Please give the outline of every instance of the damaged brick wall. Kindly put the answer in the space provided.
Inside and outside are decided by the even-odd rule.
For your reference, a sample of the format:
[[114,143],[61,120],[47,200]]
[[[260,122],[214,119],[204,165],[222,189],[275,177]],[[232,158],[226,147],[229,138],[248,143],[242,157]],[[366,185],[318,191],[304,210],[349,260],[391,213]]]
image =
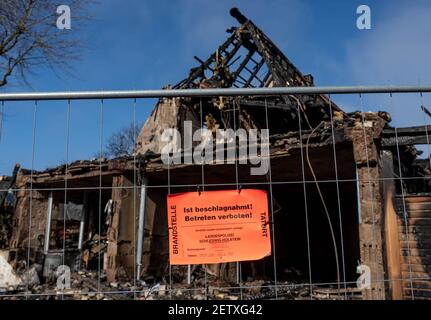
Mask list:
[[161,149],[160,138],[163,130],[170,128],[176,128],[178,121],[178,106],[177,108],[178,99],[169,99],[165,98],[160,100],[145,123],[140,132],[137,139],[137,145],[134,152],[143,154],[147,151],[151,151],[155,153],[160,153]]
[[[125,176],[115,176],[113,179],[112,189],[113,213],[107,233],[108,244],[107,253],[107,264],[106,269],[107,279],[111,282],[117,280],[120,267],[124,270],[130,278],[133,278],[135,266],[135,254],[136,232],[137,223],[136,221],[137,211],[139,207],[139,199],[133,187],[133,182]],[[133,200],[136,200],[135,205]]]
[[431,221],[431,196],[429,195],[406,195],[402,196],[398,195],[395,200],[397,215],[397,230],[399,234],[400,262],[402,285],[402,293],[405,300],[415,299],[422,300],[431,298],[431,286],[428,280],[431,274],[431,246],[430,242],[431,228],[430,219]]
[[382,118],[373,113],[357,114],[354,126],[347,131],[347,134],[353,142],[355,160],[357,168],[357,173],[360,202],[360,222],[359,226],[361,263],[371,268],[371,287],[363,291],[363,298],[368,300],[375,299],[385,299],[384,266],[382,239],[383,228],[382,215],[382,192],[379,180],[381,176],[381,168],[379,164],[379,151],[375,141],[380,135],[382,130],[386,123]]
[[18,175],[17,179],[16,186],[19,191],[15,194],[17,199],[14,217],[13,218],[13,230],[10,243],[10,247],[14,249],[17,248],[38,248],[40,245],[38,238],[45,235],[48,202],[47,201],[47,195],[36,190],[30,191],[28,185],[29,178],[24,176]]

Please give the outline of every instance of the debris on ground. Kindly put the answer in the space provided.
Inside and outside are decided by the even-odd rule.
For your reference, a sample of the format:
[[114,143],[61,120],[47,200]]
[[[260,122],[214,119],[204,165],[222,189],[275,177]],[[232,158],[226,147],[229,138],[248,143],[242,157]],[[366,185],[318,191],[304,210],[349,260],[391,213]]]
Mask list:
[[12,267],[2,255],[0,255],[0,292],[9,290],[20,285],[22,281],[21,280],[19,276],[18,277]]

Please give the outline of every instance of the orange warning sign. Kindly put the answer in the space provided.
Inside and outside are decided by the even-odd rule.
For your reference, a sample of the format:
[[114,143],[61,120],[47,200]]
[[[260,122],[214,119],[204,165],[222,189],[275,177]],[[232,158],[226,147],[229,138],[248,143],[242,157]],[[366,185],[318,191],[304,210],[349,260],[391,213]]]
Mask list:
[[167,199],[170,254],[170,264],[174,265],[195,264],[205,264],[253,260],[260,259],[271,254],[271,246],[268,219],[268,204],[266,191],[253,189],[245,189],[240,192],[235,190],[196,192],[185,193],[169,195]]

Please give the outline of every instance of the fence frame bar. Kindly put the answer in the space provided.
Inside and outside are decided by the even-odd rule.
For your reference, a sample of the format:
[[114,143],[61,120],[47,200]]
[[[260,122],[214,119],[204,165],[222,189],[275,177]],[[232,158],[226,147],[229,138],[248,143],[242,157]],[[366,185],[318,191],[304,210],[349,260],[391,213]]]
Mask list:
[[113,99],[145,98],[194,97],[233,96],[268,96],[298,94],[354,94],[362,93],[366,94],[383,93],[418,93],[431,92],[431,85],[423,86],[387,86],[327,86],[305,87],[283,87],[261,88],[225,88],[203,89],[173,89],[159,90],[126,90],[104,91],[85,91],[63,92],[35,92],[13,93],[0,93],[0,101],[48,100],[70,100]]

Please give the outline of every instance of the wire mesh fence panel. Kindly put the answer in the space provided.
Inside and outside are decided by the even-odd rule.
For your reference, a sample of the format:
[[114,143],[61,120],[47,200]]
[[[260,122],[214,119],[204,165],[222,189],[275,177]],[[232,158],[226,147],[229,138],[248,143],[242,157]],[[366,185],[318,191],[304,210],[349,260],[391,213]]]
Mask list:
[[[246,89],[201,89],[146,91],[0,94],[1,110],[0,134],[2,153],[0,186],[1,266],[4,276],[0,280],[0,299],[39,299],[232,299],[426,299],[430,297],[431,183],[431,161],[429,145],[429,87],[301,87]],[[350,101],[348,110],[343,110],[336,102],[341,94]]]

